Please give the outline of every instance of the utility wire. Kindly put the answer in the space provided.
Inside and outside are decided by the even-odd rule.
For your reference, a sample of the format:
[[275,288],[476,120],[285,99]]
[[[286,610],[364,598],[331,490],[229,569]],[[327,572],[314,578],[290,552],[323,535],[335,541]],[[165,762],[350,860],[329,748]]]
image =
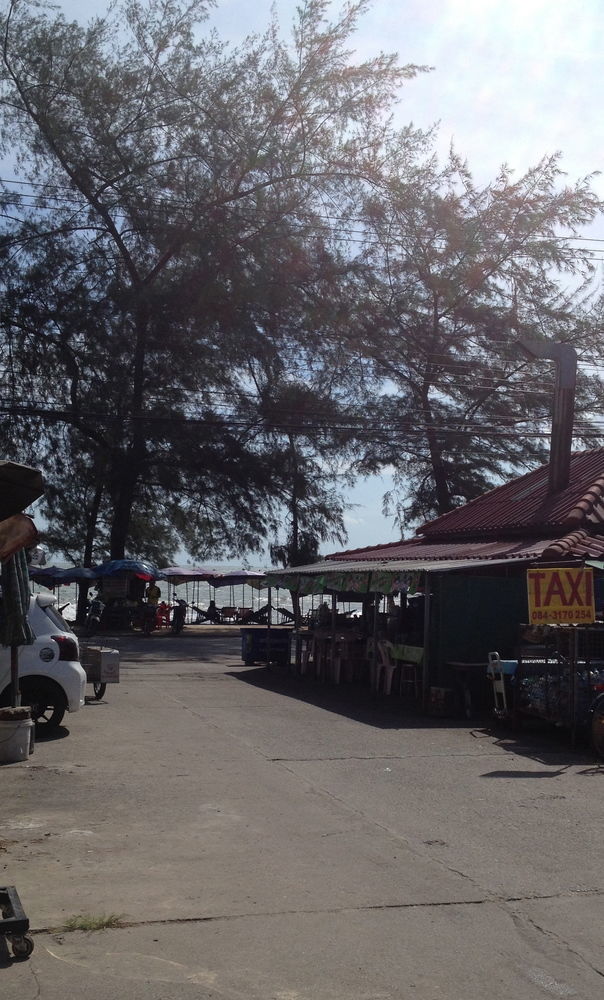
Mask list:
[[[383,246],[383,240],[375,236],[371,238],[367,231],[374,228],[370,225],[365,225],[364,220],[352,218],[352,222],[361,222],[366,228],[358,229],[343,224],[341,217],[324,215],[318,212],[311,212],[315,219],[322,219],[329,223],[336,221],[340,223],[338,233],[330,224],[322,228],[315,223],[305,223],[299,226],[297,231],[315,232],[323,235],[327,234],[336,241],[369,246]],[[38,208],[44,211],[52,211],[62,208],[74,207],[81,211],[91,208],[84,198],[68,198],[63,191],[59,195],[47,194],[38,195],[26,193],[13,192],[21,202],[25,198],[30,199],[23,207],[28,208]],[[183,211],[200,210],[194,205],[181,203],[165,199],[161,205],[144,205],[145,213],[155,214],[164,222],[166,208]],[[529,237],[533,242],[561,243],[573,242],[604,244],[604,239],[581,236],[549,236],[537,235]],[[596,261],[604,260],[604,256],[596,256],[598,250],[592,250],[588,247],[576,247],[560,246],[567,257],[588,257]],[[0,183],[44,188],[43,182],[30,182],[5,179],[0,178]],[[419,242],[426,242],[410,235],[404,235],[391,242],[396,243],[406,242],[414,246]],[[444,237],[435,236],[430,242],[435,246],[446,249],[450,245]],[[131,222],[132,216],[115,210],[111,216],[116,220]],[[271,234],[266,232],[262,226],[263,237],[279,240],[283,237],[279,233]],[[57,204],[50,206],[35,204],[41,199],[55,199]],[[526,252],[517,251],[510,256],[517,259],[522,259],[532,256]],[[235,212],[232,206],[224,204],[224,211]],[[470,248],[466,245],[462,251],[467,254]],[[255,235],[259,230],[254,226]],[[112,211],[111,206],[107,206],[108,210]]]

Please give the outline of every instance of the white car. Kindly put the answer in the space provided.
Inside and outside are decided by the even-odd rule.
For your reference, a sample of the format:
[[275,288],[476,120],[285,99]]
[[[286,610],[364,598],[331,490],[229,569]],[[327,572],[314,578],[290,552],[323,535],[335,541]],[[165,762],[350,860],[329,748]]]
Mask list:
[[[84,705],[87,676],[81,665],[78,639],[56,609],[56,599],[53,595],[37,594],[31,597],[28,620],[35,637],[33,644],[19,647],[19,673],[22,705],[31,706],[32,716],[38,726],[44,726],[50,729],[59,726],[66,710],[76,712]],[[9,705],[11,694],[10,648],[0,646],[0,705]]]

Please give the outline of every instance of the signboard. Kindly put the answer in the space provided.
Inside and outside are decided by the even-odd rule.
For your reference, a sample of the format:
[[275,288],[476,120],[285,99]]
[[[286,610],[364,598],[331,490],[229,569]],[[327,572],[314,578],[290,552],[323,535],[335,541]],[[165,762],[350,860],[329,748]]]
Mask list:
[[592,568],[556,568],[540,569],[534,568],[527,570],[527,579],[529,618],[530,624],[548,624],[593,623],[595,619],[593,572]]

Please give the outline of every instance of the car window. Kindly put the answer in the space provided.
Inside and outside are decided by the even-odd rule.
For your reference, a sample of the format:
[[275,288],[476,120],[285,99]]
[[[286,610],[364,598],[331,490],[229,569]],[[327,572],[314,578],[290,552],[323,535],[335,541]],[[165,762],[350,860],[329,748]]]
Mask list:
[[50,620],[54,627],[63,632],[73,633],[72,629],[53,605],[48,605],[41,609]]

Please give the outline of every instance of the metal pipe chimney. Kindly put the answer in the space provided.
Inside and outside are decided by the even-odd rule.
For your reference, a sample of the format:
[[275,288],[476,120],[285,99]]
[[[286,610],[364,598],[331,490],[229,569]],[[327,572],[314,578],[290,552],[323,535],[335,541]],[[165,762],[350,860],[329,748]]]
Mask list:
[[577,357],[575,348],[565,343],[552,343],[528,341],[521,338],[519,344],[530,358],[544,358],[556,361],[556,381],[553,404],[550,452],[548,493],[553,494],[562,490],[569,484],[576,385]]

